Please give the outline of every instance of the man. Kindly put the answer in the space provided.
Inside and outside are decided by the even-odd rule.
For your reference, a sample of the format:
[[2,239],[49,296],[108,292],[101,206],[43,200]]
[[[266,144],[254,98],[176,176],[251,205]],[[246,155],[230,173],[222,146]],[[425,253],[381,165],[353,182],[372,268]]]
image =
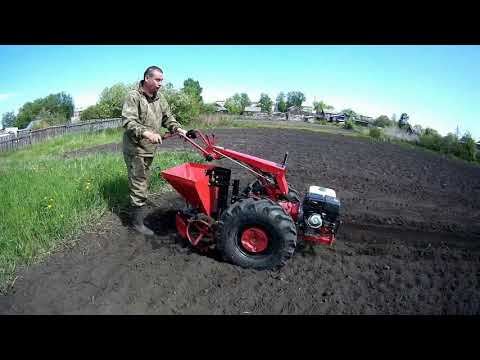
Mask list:
[[123,126],[125,130],[123,138],[123,153],[128,172],[129,194],[133,229],[145,235],[153,235],[153,231],[144,225],[143,221],[145,217],[145,206],[150,173],[150,168],[153,161],[156,148],[156,144],[162,144],[160,132],[161,127],[165,127],[172,133],[178,132],[183,134],[187,133],[175,119],[165,98],[159,91],[163,78],[163,72],[159,67],[151,66],[145,70],[143,79],[135,90],[130,91],[126,97],[122,111]]

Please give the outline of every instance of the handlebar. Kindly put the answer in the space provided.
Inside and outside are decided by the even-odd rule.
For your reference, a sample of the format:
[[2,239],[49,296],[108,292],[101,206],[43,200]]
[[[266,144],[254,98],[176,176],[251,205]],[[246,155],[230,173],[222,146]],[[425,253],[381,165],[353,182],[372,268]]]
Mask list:
[[[212,150],[214,143],[214,134],[211,139],[208,135],[204,135],[201,131],[194,129],[188,131],[185,135],[177,132],[173,133],[167,133],[161,137],[162,141],[171,137],[178,136],[184,139],[184,141],[188,141],[193,147],[200,151],[207,161],[211,161],[217,159],[222,156],[213,152],[216,150]],[[197,136],[202,140],[206,147],[202,147],[192,140],[197,138]]]
[[192,129],[187,132],[186,135],[181,134],[177,132],[173,133],[166,133],[165,135],[161,137],[163,141],[164,140],[170,138],[177,135],[185,139],[190,138],[196,138],[196,133],[199,131],[197,130]]

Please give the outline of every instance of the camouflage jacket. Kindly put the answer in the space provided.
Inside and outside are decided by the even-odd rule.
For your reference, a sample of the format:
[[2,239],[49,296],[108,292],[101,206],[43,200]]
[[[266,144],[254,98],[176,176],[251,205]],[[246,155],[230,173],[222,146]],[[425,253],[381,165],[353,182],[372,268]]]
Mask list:
[[172,133],[181,126],[175,119],[164,95],[159,92],[152,98],[145,94],[140,83],[137,89],[132,90],[127,94],[122,111],[122,125],[125,130],[123,137],[123,152],[127,154],[146,156],[153,156],[157,145],[150,143],[147,139],[142,136],[143,132],[148,130],[159,134],[162,127],[167,128]]

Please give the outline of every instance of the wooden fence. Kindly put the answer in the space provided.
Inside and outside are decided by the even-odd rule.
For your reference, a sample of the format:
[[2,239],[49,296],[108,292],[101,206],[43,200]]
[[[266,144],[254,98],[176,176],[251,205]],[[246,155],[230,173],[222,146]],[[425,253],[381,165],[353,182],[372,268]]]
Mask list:
[[18,130],[17,137],[4,139],[0,139],[0,152],[5,151],[13,151],[31,145],[45,141],[47,139],[70,133],[87,132],[97,131],[112,128],[117,128],[121,126],[122,118],[115,118],[111,119],[96,120],[72,124],[68,124],[40,129],[34,130]]

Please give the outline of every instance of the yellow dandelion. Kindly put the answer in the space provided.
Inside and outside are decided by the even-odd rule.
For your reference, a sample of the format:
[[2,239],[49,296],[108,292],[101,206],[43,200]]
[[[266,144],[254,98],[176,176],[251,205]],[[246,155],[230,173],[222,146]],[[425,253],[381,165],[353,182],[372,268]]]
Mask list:
[[48,206],[49,209],[53,207],[52,206],[50,203]]

